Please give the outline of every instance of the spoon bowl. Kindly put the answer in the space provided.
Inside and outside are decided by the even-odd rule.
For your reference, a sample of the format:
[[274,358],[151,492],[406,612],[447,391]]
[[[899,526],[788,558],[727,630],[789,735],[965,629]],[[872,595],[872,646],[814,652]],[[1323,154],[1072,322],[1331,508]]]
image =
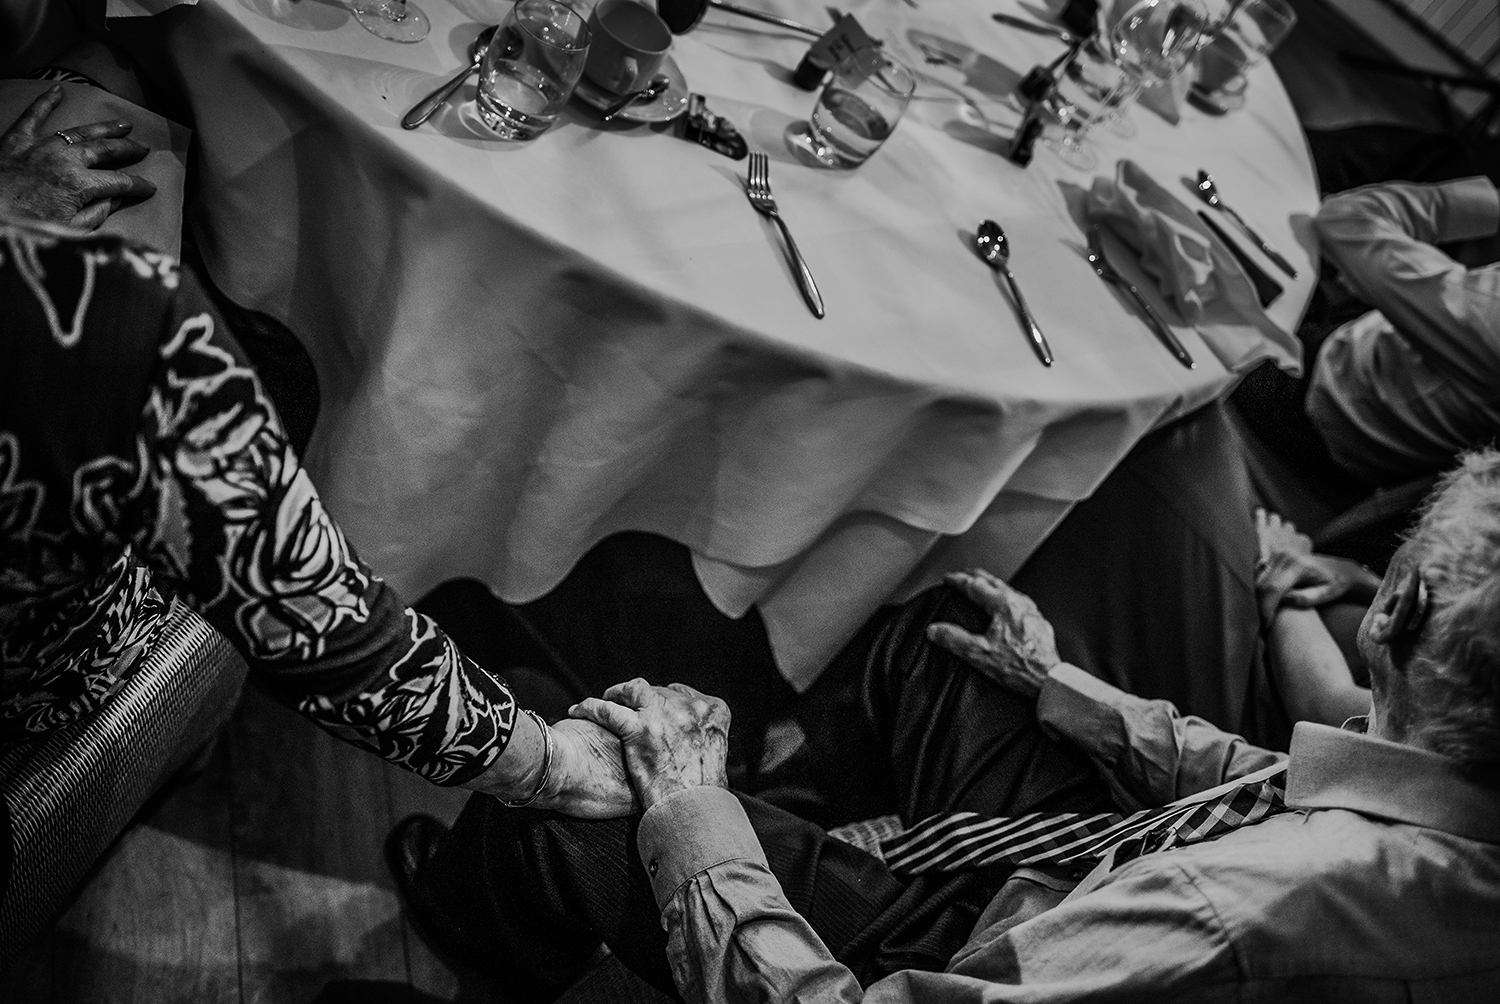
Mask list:
[[601,124],[609,122],[622,112],[636,104],[653,101],[670,87],[670,78],[664,74],[658,74],[643,88],[626,94],[604,111],[600,120]]
[[1219,208],[1220,200],[1215,182],[1210,174],[1205,170],[1200,169],[1198,173],[1196,188],[1202,200],[1212,207]]
[[976,252],[991,268],[1004,276],[1010,289],[1018,313],[1035,352],[1044,366],[1051,366],[1053,362],[1052,352],[1044,336],[1032,317],[1013,274],[1008,265],[1011,253],[1007,237],[998,223],[987,219],[978,225],[974,241]]
[[497,26],[489,26],[480,31],[469,47],[470,64],[448,81],[418,102],[401,120],[402,127],[409,130],[418,128],[466,81],[470,74],[477,72],[484,55],[497,30]]

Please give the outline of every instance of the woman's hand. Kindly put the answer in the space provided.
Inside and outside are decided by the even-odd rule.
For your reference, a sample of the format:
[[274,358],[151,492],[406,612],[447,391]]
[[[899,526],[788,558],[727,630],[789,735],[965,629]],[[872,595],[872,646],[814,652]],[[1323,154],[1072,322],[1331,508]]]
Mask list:
[[975,668],[1008,689],[1035,699],[1053,668],[1061,661],[1057,651],[1053,629],[1032,600],[987,571],[977,570],[950,573],[945,580],[969,597],[992,617],[985,636],[978,636],[952,623],[935,623],[928,626],[926,633],[929,640],[963,659]]
[[621,741],[608,730],[588,721],[565,719],[550,726],[554,747],[553,765],[544,792],[534,805],[579,818],[604,819],[628,815],[641,809],[627,774]]
[[1297,531],[1291,523],[1274,514],[1256,509],[1256,524],[1260,547],[1260,558],[1256,570],[1256,584],[1262,622],[1269,625],[1282,605],[1307,610],[1345,598],[1368,603],[1379,589],[1380,581],[1375,574],[1352,560],[1313,553],[1310,539]]
[[645,809],[677,792],[696,786],[727,787],[727,747],[731,716],[726,703],[680,683],[660,688],[638,678],[609,688],[602,699],[589,698],[570,709],[570,714],[605,727],[622,741],[629,777]]
[[0,138],[0,208],[42,220],[91,230],[100,226],[123,199],[145,199],[155,192],[155,186],[145,179],[114,169],[139,162],[150,152],[148,146],[126,137],[133,127],[127,121],[99,122],[62,130],[63,136],[45,129],[46,121],[63,99],[63,89],[55,87],[39,96]]

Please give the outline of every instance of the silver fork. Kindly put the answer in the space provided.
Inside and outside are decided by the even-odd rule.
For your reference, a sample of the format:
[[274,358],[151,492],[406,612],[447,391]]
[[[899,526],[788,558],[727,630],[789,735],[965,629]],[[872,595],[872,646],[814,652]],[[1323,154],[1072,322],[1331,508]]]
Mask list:
[[769,180],[769,162],[766,153],[752,152],[749,156],[746,193],[750,204],[760,213],[776,222],[784,239],[788,259],[798,280],[799,286],[809,308],[815,316],[821,319],[825,316],[823,301],[808,266],[803,259],[789,230],[779,214]]

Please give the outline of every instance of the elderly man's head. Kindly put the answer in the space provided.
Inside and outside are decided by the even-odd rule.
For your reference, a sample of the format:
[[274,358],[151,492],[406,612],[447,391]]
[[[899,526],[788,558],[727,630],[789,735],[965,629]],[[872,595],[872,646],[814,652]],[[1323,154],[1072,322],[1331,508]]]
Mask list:
[[1371,667],[1379,734],[1440,753],[1477,775],[1500,784],[1500,450],[1490,449],[1467,454],[1431,495],[1420,520],[1395,558],[1360,631],[1360,646]]

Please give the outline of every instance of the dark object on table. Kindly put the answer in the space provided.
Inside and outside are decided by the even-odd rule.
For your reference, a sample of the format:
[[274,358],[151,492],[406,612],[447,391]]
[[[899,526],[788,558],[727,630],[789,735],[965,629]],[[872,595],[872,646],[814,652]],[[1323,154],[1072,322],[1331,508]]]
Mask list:
[[1008,160],[1022,167],[1029,165],[1033,157],[1035,144],[1044,126],[1038,114],[1040,103],[1032,103],[1029,107],[1026,115],[1013,138]]
[[708,111],[704,95],[694,93],[690,95],[687,113],[678,120],[677,133],[683,138],[699,144],[735,160],[745,159],[748,152],[748,145],[742,136],[726,118]]
[[1282,286],[1255,263],[1239,246],[1222,227],[1217,224],[1208,213],[1200,210],[1196,213],[1213,234],[1227,247],[1244,270],[1255,288],[1261,307],[1267,307],[1277,299],[1284,291]]
[[799,63],[793,74],[793,82],[800,88],[810,91],[819,87],[833,67],[849,56],[863,49],[876,47],[880,44],[867,33],[852,15],[841,15],[830,30],[815,42]]
[[1058,20],[1076,35],[1087,37],[1096,33],[1098,28],[1099,0],[1067,0],[1058,15]]
[[657,0],[656,8],[659,16],[666,22],[673,34],[683,34],[693,29],[700,23],[710,7],[816,37],[822,34],[820,30],[793,20],[753,9],[742,7],[724,0]]
[[1018,86],[1018,92],[1026,102],[1023,118],[1016,131],[1008,157],[1013,162],[1024,167],[1030,163],[1036,142],[1043,128],[1042,115],[1047,112],[1048,102],[1055,98],[1059,78],[1076,59],[1086,39],[1081,38],[1074,41],[1067,50],[1045,66],[1035,65],[1023,78]]

